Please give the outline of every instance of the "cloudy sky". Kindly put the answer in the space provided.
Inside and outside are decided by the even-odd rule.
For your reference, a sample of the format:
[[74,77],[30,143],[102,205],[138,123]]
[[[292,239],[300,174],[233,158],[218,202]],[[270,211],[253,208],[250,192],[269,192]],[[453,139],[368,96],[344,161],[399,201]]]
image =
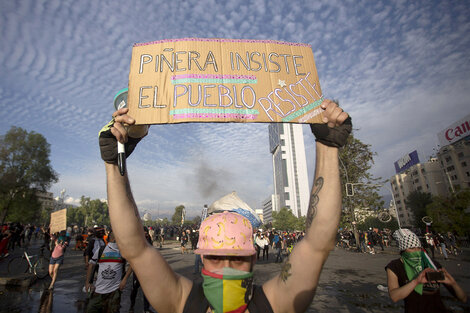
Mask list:
[[[342,107],[352,115],[356,137],[372,146],[377,155],[373,172],[376,177],[388,178],[394,174],[393,162],[417,148],[421,160],[427,159],[437,145],[437,133],[469,113],[470,77],[470,1],[282,1],[278,0],[238,1],[197,0],[181,1],[0,0],[0,103],[1,113],[0,134],[6,133],[13,125],[43,134],[51,145],[52,166],[60,174],[60,181],[50,189],[57,196],[64,187],[71,204],[83,195],[102,199],[106,198],[105,175],[97,144],[98,131],[109,120],[113,110],[112,101],[116,92],[127,86],[131,53],[133,44],[165,39],[192,37],[207,38],[268,39],[311,44],[323,92],[328,97],[339,99]],[[152,126],[149,134],[128,161],[131,182],[136,200],[142,213],[150,212],[154,218],[165,213],[172,214],[176,205],[185,204],[189,215],[198,215],[203,206],[234,190],[255,209],[273,192],[271,157],[266,124],[182,124],[177,125]],[[303,126],[310,178],[313,174],[314,152],[313,138],[308,127]]]

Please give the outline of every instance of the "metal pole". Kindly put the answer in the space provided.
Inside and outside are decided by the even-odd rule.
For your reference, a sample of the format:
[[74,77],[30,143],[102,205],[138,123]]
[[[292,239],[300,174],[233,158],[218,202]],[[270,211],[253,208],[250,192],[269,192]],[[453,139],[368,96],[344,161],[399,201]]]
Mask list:
[[[351,205],[349,199],[349,197],[347,197],[347,205],[350,210],[350,213],[352,221],[351,223],[353,227],[353,231],[356,243],[356,246],[359,251],[360,248],[359,236],[356,225],[356,220],[355,216],[354,209]],[[346,178],[346,183],[349,183],[349,179],[348,175],[347,170],[343,162],[339,156],[338,158],[339,160],[341,165],[342,165]]]
[[[387,188],[388,188],[391,193],[393,202],[394,204],[394,206],[397,218],[398,225],[401,230],[401,225],[399,217],[399,214],[397,210],[395,199],[393,192],[393,190],[387,185],[383,185]],[[386,183],[388,181],[387,179]]]

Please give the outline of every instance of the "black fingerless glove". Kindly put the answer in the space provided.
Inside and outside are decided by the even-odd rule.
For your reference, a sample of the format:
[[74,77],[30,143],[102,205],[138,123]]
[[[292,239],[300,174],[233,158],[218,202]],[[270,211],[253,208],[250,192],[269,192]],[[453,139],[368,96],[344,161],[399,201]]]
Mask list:
[[[105,162],[113,164],[117,164],[118,156],[117,141],[111,131],[111,128],[114,124],[114,119],[107,124],[103,127],[99,133],[99,143],[101,155],[102,158]],[[138,143],[142,138],[136,138],[128,137],[128,141],[124,144],[125,150],[126,158],[131,155],[135,148]]]
[[352,130],[352,121],[350,116],[341,124],[342,125],[331,128],[326,124],[310,124],[311,130],[315,137],[317,141],[328,146],[335,147],[339,148],[345,145],[348,137]]

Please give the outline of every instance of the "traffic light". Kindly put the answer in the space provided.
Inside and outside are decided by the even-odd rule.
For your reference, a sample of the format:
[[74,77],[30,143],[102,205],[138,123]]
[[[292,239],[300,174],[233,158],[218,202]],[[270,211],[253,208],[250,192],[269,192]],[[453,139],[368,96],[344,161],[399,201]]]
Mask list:
[[346,195],[348,196],[352,196],[354,195],[354,191],[353,184],[351,183],[346,183]]

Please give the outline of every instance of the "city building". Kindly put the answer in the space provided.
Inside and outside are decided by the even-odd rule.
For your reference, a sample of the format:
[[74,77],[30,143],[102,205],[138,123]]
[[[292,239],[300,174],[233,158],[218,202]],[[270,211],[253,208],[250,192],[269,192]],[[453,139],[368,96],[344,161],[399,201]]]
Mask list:
[[52,210],[55,206],[55,201],[53,197],[53,193],[45,191],[37,190],[36,190],[35,194],[37,198],[41,205],[41,209]]
[[440,164],[437,158],[431,158],[429,161],[415,164],[406,169],[404,173],[397,173],[396,175],[392,176],[390,180],[398,216],[402,227],[408,227],[412,225],[413,221],[413,214],[407,207],[405,201],[410,193],[416,191],[425,193],[429,193],[435,196],[439,195],[442,196],[446,195],[446,187],[443,183],[443,177]]
[[444,174],[441,183],[446,186],[448,192],[455,192],[462,189],[470,188],[470,141],[468,138],[440,148],[437,154],[443,173]]
[[256,216],[257,215],[260,219],[262,224],[263,223],[264,223],[263,209],[255,209]]
[[439,147],[435,157],[431,157],[427,162],[420,163],[416,150],[406,155],[395,163],[396,174],[390,178],[391,187],[392,189],[398,216],[402,227],[406,227],[411,226],[413,219],[413,215],[407,207],[405,201],[409,194],[415,191],[429,193],[434,196],[448,196],[460,190],[470,188],[470,114],[462,119],[454,123],[438,133]]
[[[270,151],[272,155],[273,169],[274,195],[271,200],[278,202],[271,206],[276,210],[285,207],[291,210],[296,217],[305,216],[307,213],[309,197],[309,189],[307,168],[303,135],[302,129],[302,125],[289,123],[273,123],[269,125],[269,131]],[[265,216],[265,222],[268,215]]]
[[273,211],[277,211],[281,210],[275,205],[279,204],[279,197],[273,194],[265,200],[264,200],[262,204],[263,218],[263,223],[267,224],[268,223],[273,222],[272,213]]
[[440,148],[437,153],[437,157],[439,160],[444,176],[442,183],[446,185],[448,192],[455,192],[462,189],[470,188],[470,114],[449,126],[438,134]]

